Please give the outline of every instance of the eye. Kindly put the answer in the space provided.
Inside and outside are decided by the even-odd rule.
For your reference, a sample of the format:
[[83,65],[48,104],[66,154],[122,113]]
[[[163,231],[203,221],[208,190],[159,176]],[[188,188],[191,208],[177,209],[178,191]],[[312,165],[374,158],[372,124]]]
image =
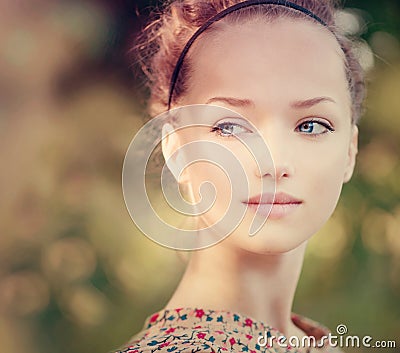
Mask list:
[[303,122],[296,127],[296,131],[297,131],[304,134],[313,135],[318,135],[323,134],[329,132],[334,132],[335,130],[328,122],[312,119]]
[[219,135],[223,137],[228,137],[238,135],[243,133],[252,132],[247,128],[237,123],[226,121],[218,123],[216,125],[212,127],[211,132],[215,132]]

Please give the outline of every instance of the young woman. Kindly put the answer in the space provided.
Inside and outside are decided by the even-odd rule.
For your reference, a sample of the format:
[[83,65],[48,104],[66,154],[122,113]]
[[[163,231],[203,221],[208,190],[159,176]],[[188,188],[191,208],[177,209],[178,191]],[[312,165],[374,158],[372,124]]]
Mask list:
[[[176,291],[163,309],[149,316],[143,328],[120,352],[223,352],[341,352],[328,337],[329,331],[321,325],[291,312],[293,300],[308,239],[328,220],[334,210],[343,184],[351,179],[357,152],[358,121],[364,94],[363,76],[359,64],[353,55],[350,42],[341,36],[334,23],[334,1],[322,0],[263,1],[215,0],[177,0],[170,3],[157,20],[147,27],[140,47],[145,71],[148,75],[151,91],[150,110],[153,114],[184,106],[209,105],[236,112],[229,119],[219,118],[209,130],[173,132],[163,141],[163,152],[170,169],[180,168],[179,182],[187,184],[194,196],[204,180],[211,181],[216,190],[215,206],[200,217],[203,224],[208,225],[220,217],[226,204],[224,195],[229,192],[224,177],[213,164],[196,163],[182,170],[177,153],[186,142],[200,139],[226,146],[240,160],[248,179],[250,197],[242,195],[229,201],[247,207],[243,220],[226,238],[212,246],[192,252],[186,271]],[[274,164],[256,165],[248,161],[234,137],[244,140],[251,138],[256,131],[266,142]],[[255,236],[248,237],[248,229],[254,215],[265,216],[266,222]],[[269,193],[257,193],[259,185],[273,185],[276,191],[272,200]]]

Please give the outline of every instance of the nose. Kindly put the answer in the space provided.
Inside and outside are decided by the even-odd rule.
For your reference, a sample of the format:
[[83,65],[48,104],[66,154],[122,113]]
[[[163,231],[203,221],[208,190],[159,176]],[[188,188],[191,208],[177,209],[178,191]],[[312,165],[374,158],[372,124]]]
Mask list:
[[292,177],[294,173],[294,166],[292,160],[294,153],[295,152],[290,150],[290,141],[288,140],[288,136],[281,136],[277,133],[273,133],[270,129],[270,133],[263,135],[264,142],[268,148],[269,156],[266,158],[265,156],[260,158],[255,169],[255,175],[259,178],[269,177],[276,181],[283,179]]
[[277,181],[282,179],[291,177],[293,174],[292,168],[280,158],[275,158],[272,155],[272,163],[263,166],[259,165],[255,170],[255,175],[259,178],[270,177]]

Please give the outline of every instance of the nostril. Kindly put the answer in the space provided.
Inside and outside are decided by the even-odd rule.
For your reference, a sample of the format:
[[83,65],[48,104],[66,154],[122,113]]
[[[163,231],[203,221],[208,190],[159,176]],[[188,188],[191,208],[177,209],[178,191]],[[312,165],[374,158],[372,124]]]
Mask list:
[[289,178],[292,173],[292,172],[288,166],[284,165],[285,166],[280,166],[276,167],[275,172],[275,176],[277,181],[278,180],[284,178]]

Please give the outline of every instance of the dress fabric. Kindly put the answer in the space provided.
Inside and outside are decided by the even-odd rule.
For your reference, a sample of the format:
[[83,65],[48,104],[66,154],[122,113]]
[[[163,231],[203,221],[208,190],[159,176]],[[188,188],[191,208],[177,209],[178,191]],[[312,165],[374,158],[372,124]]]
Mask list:
[[[313,352],[324,353],[344,353],[339,348],[330,346],[325,338],[323,346],[315,348],[292,346],[287,342],[278,344],[276,340],[271,347],[270,343],[273,336],[277,338],[284,335],[276,329],[261,322],[240,314],[224,310],[211,310],[195,308],[179,308],[175,309],[164,309],[153,314],[146,319],[142,330],[138,333],[122,348],[114,353],[194,353],[198,352],[211,353],[243,353],[309,353]],[[291,318],[293,323],[307,335],[315,338],[318,345],[322,336],[327,336],[331,332],[322,325],[305,317],[292,313]]]

